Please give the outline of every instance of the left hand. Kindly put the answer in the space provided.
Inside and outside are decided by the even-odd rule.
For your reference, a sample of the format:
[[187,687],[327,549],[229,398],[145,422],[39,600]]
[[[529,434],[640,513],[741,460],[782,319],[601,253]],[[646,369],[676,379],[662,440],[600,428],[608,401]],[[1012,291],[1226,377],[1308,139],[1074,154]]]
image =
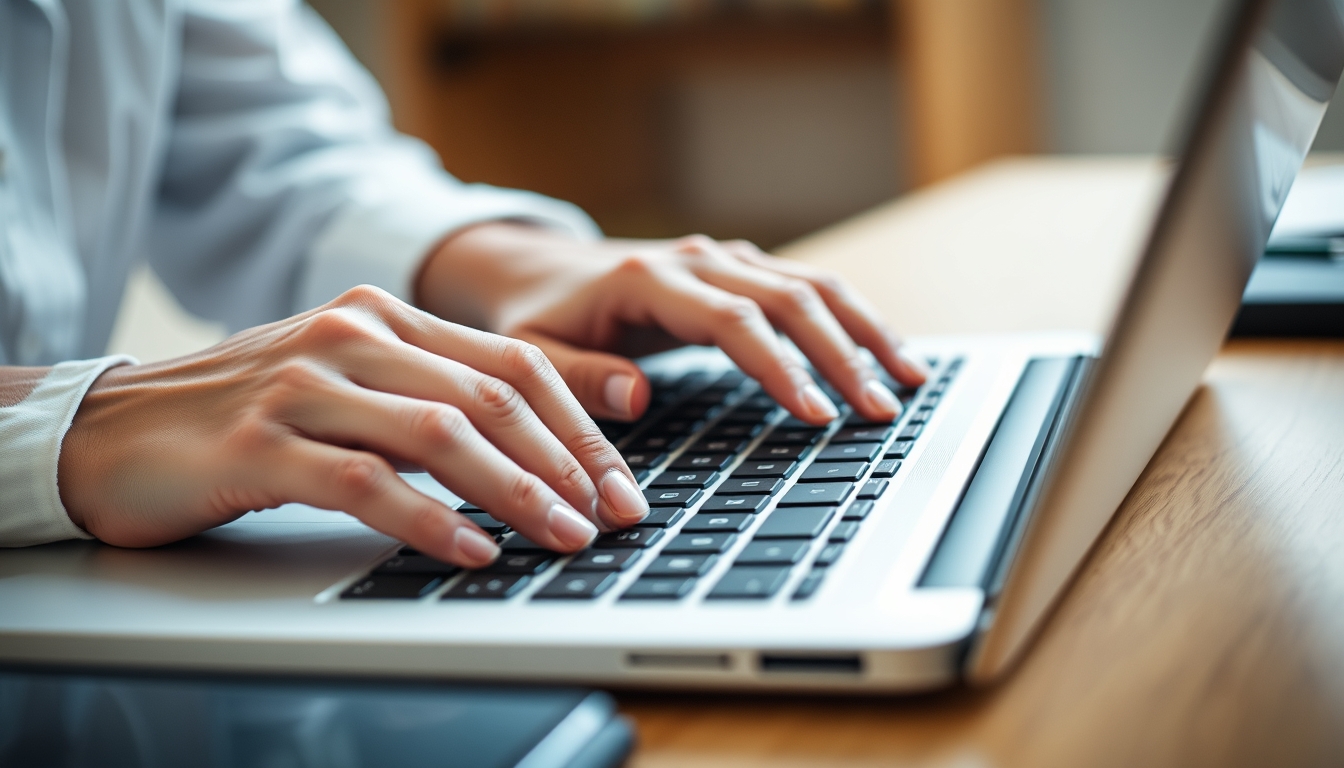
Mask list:
[[562,233],[521,224],[491,223],[468,228],[447,238],[428,259],[417,282],[417,304],[443,318],[531,342],[543,350],[582,405],[596,417],[629,421],[642,415],[651,397],[647,379],[629,358],[688,344],[716,345],[784,407],[804,421],[822,425],[837,416],[834,406],[777,336],[776,329],[788,335],[814,366],[862,416],[877,421],[892,420],[900,411],[899,402],[858,350],[864,346],[900,384],[915,386],[924,382],[925,367],[902,354],[900,342],[866,301],[838,277],[802,263],[769,256],[745,241],[719,242],[700,235],[671,240],[624,240],[582,241]]

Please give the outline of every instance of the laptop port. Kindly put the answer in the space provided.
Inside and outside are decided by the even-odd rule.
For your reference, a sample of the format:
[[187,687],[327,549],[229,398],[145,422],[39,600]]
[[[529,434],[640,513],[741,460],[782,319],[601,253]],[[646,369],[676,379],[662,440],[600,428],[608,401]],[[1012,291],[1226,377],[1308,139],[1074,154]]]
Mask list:
[[861,655],[800,655],[760,654],[760,671],[770,673],[833,674],[860,675],[863,671],[863,662]]
[[627,665],[634,668],[689,670],[728,670],[731,666],[731,657],[726,654],[687,654],[665,653],[631,653],[626,656]]

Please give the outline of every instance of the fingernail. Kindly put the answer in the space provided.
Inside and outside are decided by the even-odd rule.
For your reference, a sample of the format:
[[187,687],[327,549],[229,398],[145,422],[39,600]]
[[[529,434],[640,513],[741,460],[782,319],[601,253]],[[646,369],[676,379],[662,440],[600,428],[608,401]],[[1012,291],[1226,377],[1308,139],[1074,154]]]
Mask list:
[[634,376],[624,373],[617,373],[608,377],[604,385],[604,398],[607,408],[619,417],[628,419],[634,416],[631,402],[637,380]]
[[875,410],[894,416],[899,415],[902,409],[899,401],[892,391],[876,379],[871,379],[864,386],[864,392],[870,406]]
[[897,355],[908,367],[922,378],[927,379],[931,376],[932,372],[926,363],[922,360],[907,354],[904,350],[898,350]]
[[801,394],[804,405],[813,417],[820,419],[832,420],[839,415],[835,406],[815,384],[809,384],[802,388]]
[[548,526],[553,535],[565,546],[575,549],[586,547],[599,534],[596,526],[573,509],[566,505],[557,503],[551,507],[548,517]]
[[484,565],[494,561],[501,552],[495,542],[484,534],[464,525],[457,528],[454,534],[453,541],[454,547],[468,560],[473,564]]
[[613,469],[608,471],[601,481],[599,489],[611,510],[622,523],[632,525],[645,518],[649,511],[646,500],[632,481],[621,470]]

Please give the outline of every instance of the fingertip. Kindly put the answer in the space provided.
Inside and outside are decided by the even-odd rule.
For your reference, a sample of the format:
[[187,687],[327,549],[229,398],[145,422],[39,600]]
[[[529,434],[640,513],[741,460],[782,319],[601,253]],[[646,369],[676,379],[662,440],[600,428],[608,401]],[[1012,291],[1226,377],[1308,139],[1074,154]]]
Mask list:
[[469,525],[460,525],[453,534],[453,542],[454,548],[459,555],[459,564],[469,568],[479,568],[491,564],[500,555],[500,550],[497,544],[492,539],[482,532]]
[[828,423],[838,417],[839,413],[834,404],[821,390],[815,383],[808,383],[799,390],[799,399],[802,413],[796,414],[801,418],[817,425]]
[[646,377],[635,367],[633,371],[619,370],[609,374],[603,384],[603,404],[614,419],[633,420],[643,414],[651,398],[651,391]]
[[921,360],[909,354],[903,349],[897,349],[896,358],[901,370],[892,373],[903,384],[909,386],[919,386],[925,383],[932,374],[928,366]]

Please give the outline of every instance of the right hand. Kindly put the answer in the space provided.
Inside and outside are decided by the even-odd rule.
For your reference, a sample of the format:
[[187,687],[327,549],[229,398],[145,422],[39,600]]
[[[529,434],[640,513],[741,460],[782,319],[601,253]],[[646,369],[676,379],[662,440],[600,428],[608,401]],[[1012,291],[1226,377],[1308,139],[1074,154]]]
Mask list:
[[483,567],[499,554],[493,539],[442,503],[417,492],[394,472],[392,461],[406,461],[424,468],[443,485],[545,547],[568,552],[587,546],[600,528],[621,528],[641,520],[649,510],[627,466],[585,413],[544,355],[529,344],[442,321],[374,288],[360,286],[317,310],[242,332],[201,353],[160,363],[112,368],[101,376],[86,395],[63,442],[58,469],[60,494],[71,520],[98,539],[119,546],[151,546],[174,541],[256,511],[292,501],[345,512],[433,557],[468,567]]

